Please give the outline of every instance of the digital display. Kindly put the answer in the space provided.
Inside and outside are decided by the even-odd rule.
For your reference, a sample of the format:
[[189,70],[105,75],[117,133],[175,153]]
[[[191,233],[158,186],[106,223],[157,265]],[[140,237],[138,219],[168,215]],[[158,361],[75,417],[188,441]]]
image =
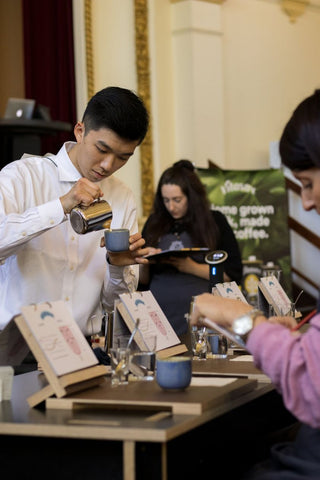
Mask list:
[[228,258],[228,253],[223,250],[213,251],[208,253],[205,257],[205,261],[209,266],[209,291],[212,291],[213,286],[219,283],[223,282],[223,278],[224,270],[223,265],[224,261]]
[[213,264],[219,264],[224,262],[228,257],[228,253],[222,250],[218,250],[220,251],[214,251],[207,254],[205,258],[206,263]]

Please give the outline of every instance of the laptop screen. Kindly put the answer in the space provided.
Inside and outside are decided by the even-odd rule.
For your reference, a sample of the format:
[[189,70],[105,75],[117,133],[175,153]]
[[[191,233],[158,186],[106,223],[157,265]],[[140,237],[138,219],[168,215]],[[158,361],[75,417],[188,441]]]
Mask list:
[[6,110],[5,111],[4,118],[9,119],[30,119],[32,118],[35,105],[35,101],[36,100],[32,99],[9,98],[7,102]]

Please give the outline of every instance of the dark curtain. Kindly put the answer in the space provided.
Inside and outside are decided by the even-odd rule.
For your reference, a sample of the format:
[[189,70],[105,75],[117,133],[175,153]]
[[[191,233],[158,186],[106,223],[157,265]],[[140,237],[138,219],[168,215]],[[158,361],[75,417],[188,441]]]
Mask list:
[[[73,25],[72,0],[23,0],[24,55],[25,85],[26,98],[34,98],[36,103],[49,108],[52,120],[70,123],[71,130],[76,121],[75,75],[74,66]],[[72,131],[70,131],[43,138],[42,145],[43,153],[49,152],[56,153],[64,141],[74,139]]]

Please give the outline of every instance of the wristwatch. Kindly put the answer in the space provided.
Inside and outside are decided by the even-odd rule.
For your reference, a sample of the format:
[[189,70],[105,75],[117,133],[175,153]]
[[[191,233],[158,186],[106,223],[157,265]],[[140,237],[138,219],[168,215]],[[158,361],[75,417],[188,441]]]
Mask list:
[[264,315],[262,311],[257,309],[252,309],[252,310],[241,316],[236,318],[233,322],[231,328],[233,332],[239,336],[244,340],[245,340],[252,329],[253,328],[255,319],[259,316],[263,316]]

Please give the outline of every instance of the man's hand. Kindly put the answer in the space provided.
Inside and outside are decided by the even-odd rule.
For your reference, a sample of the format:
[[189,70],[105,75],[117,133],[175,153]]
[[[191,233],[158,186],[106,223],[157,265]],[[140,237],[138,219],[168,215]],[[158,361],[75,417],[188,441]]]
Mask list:
[[[129,238],[129,250],[122,252],[114,252],[108,251],[109,263],[112,265],[123,266],[135,264],[147,264],[149,263],[148,259],[144,258],[147,255],[151,253],[149,251],[151,247],[141,248],[145,245],[145,241],[142,237],[140,233],[133,234]],[[105,246],[104,241],[104,237],[101,240],[100,246],[103,247]]]
[[77,181],[77,182],[71,189],[68,193],[60,197],[60,200],[65,214],[68,214],[75,207],[79,205],[84,206],[89,206],[96,200],[103,196],[103,193],[99,186],[96,184],[83,177]]

